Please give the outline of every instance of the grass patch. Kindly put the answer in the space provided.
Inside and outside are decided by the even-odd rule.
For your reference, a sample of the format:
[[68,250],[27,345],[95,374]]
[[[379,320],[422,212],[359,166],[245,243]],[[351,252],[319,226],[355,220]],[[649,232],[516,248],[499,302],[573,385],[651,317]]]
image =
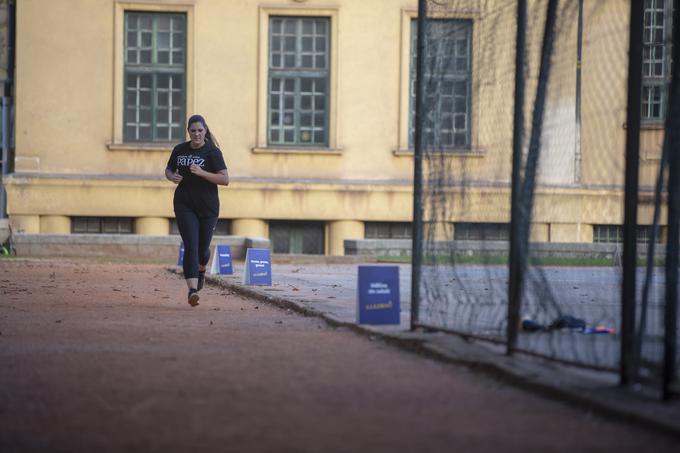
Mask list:
[[[539,266],[589,267],[610,267],[618,264],[612,258],[585,258],[547,257],[532,257],[528,260],[530,265]],[[452,259],[449,255],[443,256],[439,256],[423,258],[423,264],[445,264],[449,263],[460,264],[483,265],[508,265],[508,256],[457,256]],[[376,261],[388,263],[411,264],[411,256],[378,256]],[[654,260],[654,266],[664,266],[665,259],[659,258]],[[646,266],[646,259],[638,259],[637,265],[641,267]]]

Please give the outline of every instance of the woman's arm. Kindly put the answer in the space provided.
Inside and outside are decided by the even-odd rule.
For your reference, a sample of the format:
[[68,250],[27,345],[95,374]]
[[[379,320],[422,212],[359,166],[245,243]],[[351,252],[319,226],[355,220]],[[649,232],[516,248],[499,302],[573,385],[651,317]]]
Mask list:
[[201,177],[214,184],[223,185],[228,186],[229,182],[228,170],[226,169],[222,170],[217,173],[213,173],[205,171],[199,166],[193,163],[190,167],[190,171],[194,174]]

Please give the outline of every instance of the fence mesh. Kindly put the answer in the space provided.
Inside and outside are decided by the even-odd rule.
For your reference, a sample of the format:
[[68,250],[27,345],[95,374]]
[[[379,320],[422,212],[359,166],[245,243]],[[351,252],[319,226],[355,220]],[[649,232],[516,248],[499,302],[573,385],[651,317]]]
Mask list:
[[[522,160],[519,209],[524,209],[523,235],[519,243],[528,256],[522,295],[517,349],[594,368],[617,369],[620,361],[620,344],[625,158],[630,4],[615,1],[535,0],[527,2],[525,60],[521,71],[524,83]],[[412,146],[415,126],[423,128],[423,233],[418,324],[504,342],[508,332],[508,255],[510,238],[517,6],[515,2],[488,0],[428,0],[424,34],[423,108],[420,125],[415,124],[415,106],[411,111]],[[665,278],[664,273],[667,191],[660,181],[664,135],[662,111],[656,111],[657,95],[668,103],[666,88],[653,77],[658,61],[670,66],[671,0],[645,1],[643,62],[643,127],[640,134],[640,182],[638,198],[638,230],[640,265],[638,269],[636,337],[640,374],[651,379],[658,374],[663,355]],[[669,82],[669,68],[662,68],[664,82]],[[418,86],[413,83],[412,107]],[[415,56],[410,77],[415,78]],[[414,38],[411,55],[417,50]]]

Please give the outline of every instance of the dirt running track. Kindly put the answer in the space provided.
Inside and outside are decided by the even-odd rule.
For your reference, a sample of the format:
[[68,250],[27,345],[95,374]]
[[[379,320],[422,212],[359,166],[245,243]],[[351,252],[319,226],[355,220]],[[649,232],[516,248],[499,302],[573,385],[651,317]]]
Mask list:
[[307,318],[209,286],[202,292],[201,305],[193,309],[186,304],[184,281],[157,265],[140,265],[11,260],[0,260],[0,451],[4,453],[37,451],[64,452],[475,452],[678,452],[678,441],[628,424],[607,420],[557,402],[550,401],[459,367],[438,363],[341,329],[336,329],[315,318]]

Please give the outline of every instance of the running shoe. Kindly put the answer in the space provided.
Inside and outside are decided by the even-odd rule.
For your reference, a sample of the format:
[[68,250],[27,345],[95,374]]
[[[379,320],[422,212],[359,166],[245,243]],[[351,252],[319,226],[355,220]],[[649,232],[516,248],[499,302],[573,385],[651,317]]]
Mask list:
[[188,297],[188,303],[193,307],[199,305],[199,300],[200,298],[197,290],[193,288],[189,290]]

